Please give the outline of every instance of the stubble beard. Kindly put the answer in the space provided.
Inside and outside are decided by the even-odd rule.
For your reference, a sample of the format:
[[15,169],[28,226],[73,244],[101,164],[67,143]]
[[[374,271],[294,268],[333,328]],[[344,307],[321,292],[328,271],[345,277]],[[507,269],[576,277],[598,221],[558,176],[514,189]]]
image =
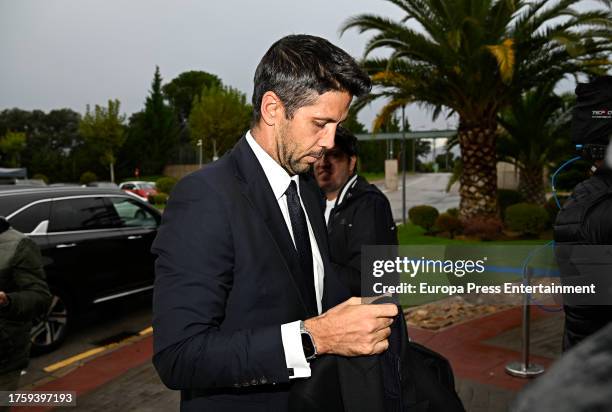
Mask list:
[[303,173],[309,171],[312,165],[307,163],[300,162],[301,159],[297,157],[296,153],[297,149],[297,145],[294,140],[289,134],[288,127],[284,125],[279,128],[279,131],[276,137],[276,142],[277,156],[280,166],[291,176]]

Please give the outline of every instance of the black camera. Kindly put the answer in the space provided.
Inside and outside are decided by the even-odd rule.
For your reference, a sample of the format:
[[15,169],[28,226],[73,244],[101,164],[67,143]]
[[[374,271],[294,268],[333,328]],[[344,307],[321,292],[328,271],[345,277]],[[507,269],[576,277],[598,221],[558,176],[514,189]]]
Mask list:
[[576,88],[576,103],[573,109],[571,130],[572,140],[583,157],[593,160],[603,160],[606,156],[606,148],[609,144],[612,136],[612,76],[601,76],[588,83],[579,83]]

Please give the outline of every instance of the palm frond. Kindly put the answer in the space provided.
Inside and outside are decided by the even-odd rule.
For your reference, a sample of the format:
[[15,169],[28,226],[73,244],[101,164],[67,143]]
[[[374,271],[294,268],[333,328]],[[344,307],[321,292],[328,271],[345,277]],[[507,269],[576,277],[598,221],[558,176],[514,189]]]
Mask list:
[[511,82],[513,77],[515,62],[514,43],[512,39],[505,39],[501,44],[484,46],[489,50],[496,60],[498,65],[499,71],[503,81],[507,84]]

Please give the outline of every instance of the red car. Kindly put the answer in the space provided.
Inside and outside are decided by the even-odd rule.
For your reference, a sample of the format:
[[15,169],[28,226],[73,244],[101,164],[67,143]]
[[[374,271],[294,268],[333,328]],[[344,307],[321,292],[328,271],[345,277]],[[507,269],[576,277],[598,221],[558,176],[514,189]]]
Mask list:
[[148,202],[150,197],[156,195],[157,193],[154,182],[140,181],[127,181],[129,182],[124,182],[119,185],[120,189],[138,196],[139,197]]

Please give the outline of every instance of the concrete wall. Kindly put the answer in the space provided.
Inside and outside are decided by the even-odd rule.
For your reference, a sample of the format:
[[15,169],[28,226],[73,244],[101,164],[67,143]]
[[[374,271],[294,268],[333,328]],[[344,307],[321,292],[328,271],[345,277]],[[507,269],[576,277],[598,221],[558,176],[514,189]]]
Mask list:
[[392,191],[396,191],[398,188],[398,163],[397,159],[391,159],[389,160],[385,160],[385,186],[387,190]]
[[498,188],[503,189],[509,189],[516,190],[518,187],[518,182],[519,178],[518,169],[513,165],[509,163],[503,162],[497,162],[497,180]]
[[164,167],[163,175],[170,176],[179,179],[199,169],[201,167],[197,164],[191,164],[187,165],[168,165]]

